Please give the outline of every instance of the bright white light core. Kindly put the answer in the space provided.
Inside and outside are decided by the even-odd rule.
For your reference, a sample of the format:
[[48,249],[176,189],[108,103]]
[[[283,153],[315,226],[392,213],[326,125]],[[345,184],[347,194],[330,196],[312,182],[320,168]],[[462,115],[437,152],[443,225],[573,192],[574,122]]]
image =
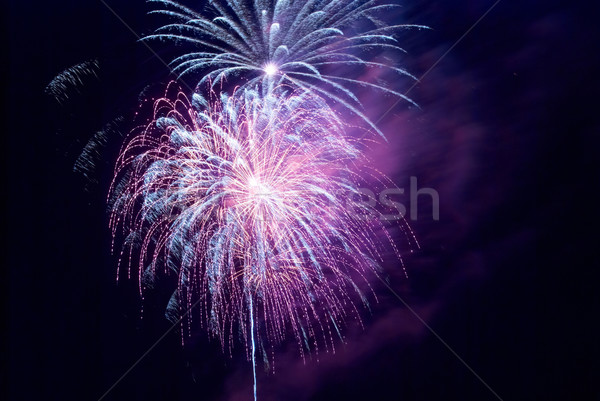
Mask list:
[[278,73],[278,68],[275,64],[271,63],[269,63],[264,66],[264,71],[267,76],[272,76]]

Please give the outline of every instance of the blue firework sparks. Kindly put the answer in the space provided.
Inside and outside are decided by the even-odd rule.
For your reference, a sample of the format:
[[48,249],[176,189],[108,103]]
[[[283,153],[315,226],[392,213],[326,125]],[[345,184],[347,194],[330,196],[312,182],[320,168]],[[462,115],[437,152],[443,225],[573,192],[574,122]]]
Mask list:
[[189,43],[200,50],[181,55],[172,61],[173,70],[181,76],[195,75],[200,86],[210,81],[215,83],[235,77],[241,78],[235,81],[244,88],[268,87],[284,84],[308,90],[342,106],[360,117],[373,130],[383,136],[381,132],[364,113],[362,105],[353,91],[358,87],[367,87],[411,101],[403,94],[385,85],[351,78],[341,72],[340,67],[345,66],[383,69],[414,80],[417,79],[405,70],[389,64],[369,60],[369,50],[404,52],[392,34],[402,29],[427,27],[420,25],[388,25],[379,18],[381,14],[399,6],[391,4],[379,4],[375,1],[337,0],[301,0],[209,1],[213,18],[169,0],[149,0],[159,8],[151,13],[168,15],[173,22],[161,27],[153,34],[145,38]]

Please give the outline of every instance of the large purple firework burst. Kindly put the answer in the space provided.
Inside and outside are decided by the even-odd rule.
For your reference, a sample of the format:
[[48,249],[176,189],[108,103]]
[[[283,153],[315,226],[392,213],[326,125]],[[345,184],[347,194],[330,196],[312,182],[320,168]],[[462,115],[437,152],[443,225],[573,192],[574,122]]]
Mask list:
[[347,315],[360,319],[357,303],[367,303],[365,288],[370,292],[369,282],[378,272],[383,246],[375,239],[384,226],[368,217],[373,213],[365,203],[350,207],[348,200],[359,195],[360,174],[378,175],[375,170],[367,168],[357,144],[345,135],[344,125],[323,100],[306,91],[283,95],[276,92],[263,96],[253,90],[206,100],[196,93],[191,103],[182,92],[173,101],[166,97],[155,101],[155,120],[130,135],[120,155],[113,187],[111,226],[115,235],[123,232],[126,239],[121,258],[131,264],[136,258],[140,277],[140,289],[162,269],[176,271],[179,286],[169,306],[177,316],[185,313],[198,299],[202,317],[210,332],[230,350],[238,336],[248,345],[254,336],[257,349],[264,351],[271,345],[283,341],[290,330],[296,339],[301,353],[321,345],[332,350]]

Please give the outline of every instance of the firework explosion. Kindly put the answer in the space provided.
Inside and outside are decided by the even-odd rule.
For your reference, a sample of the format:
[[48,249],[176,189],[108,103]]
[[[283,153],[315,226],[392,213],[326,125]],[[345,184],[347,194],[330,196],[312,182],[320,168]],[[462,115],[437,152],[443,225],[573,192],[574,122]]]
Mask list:
[[[183,340],[192,333],[192,314],[187,313],[198,304],[200,324],[221,343],[223,350],[232,355],[235,344],[241,343],[254,367],[254,396],[256,400],[256,354],[268,363],[267,352],[290,337],[295,339],[302,359],[312,350],[334,350],[348,318],[361,323],[361,310],[373,292],[370,282],[381,275],[379,266],[385,252],[401,255],[371,205],[347,201],[362,196],[358,184],[367,180],[390,183],[364,158],[365,140],[354,139],[335,106],[359,118],[370,131],[384,135],[362,111],[362,105],[353,91],[361,85],[411,101],[382,82],[374,83],[352,78],[347,68],[383,69],[414,79],[407,71],[369,58],[371,54],[386,50],[403,51],[391,35],[396,30],[422,25],[387,25],[376,17],[395,5],[377,5],[375,1],[343,0],[243,0],[209,1],[209,17],[169,0],[148,0],[159,7],[150,13],[165,15],[174,20],[143,40],[164,40],[196,46],[198,51],[188,52],[174,59],[171,67],[181,76],[196,76],[195,90],[185,94],[170,84],[164,96],[155,101],[151,121],[130,132],[119,155],[109,195],[110,225],[115,243],[121,243],[119,266],[138,273],[140,294],[163,272],[175,272],[178,284],[167,309],[168,317],[188,317],[181,327]],[[74,82],[85,66],[69,70],[48,88],[61,92],[65,80]]]
[[362,105],[353,91],[356,87],[367,87],[411,101],[404,95],[382,84],[349,78],[340,67],[355,67],[386,70],[413,79],[417,79],[403,69],[369,59],[375,51],[387,50],[405,52],[391,34],[402,29],[427,27],[419,25],[387,25],[377,16],[399,6],[390,4],[378,5],[376,1],[338,0],[274,0],[210,1],[210,12],[216,16],[212,19],[169,0],[148,0],[161,8],[150,13],[168,15],[174,22],[158,29],[155,34],[147,36],[146,40],[158,39],[191,44],[203,51],[186,53],[172,61],[173,71],[181,75],[199,75],[198,86],[210,81],[217,83],[233,77],[240,77],[238,84],[246,88],[262,87],[268,91],[275,85],[284,84],[306,89],[340,105],[362,119],[373,130],[382,136],[383,134],[362,111]]
[[[158,268],[165,266],[178,273],[178,288],[171,305],[180,316],[200,296],[202,315],[211,333],[230,351],[239,332],[247,343],[254,333],[262,351],[267,345],[282,342],[291,327],[302,353],[323,343],[327,349],[333,349],[334,337],[349,312],[360,320],[355,301],[366,302],[366,297],[356,280],[361,280],[368,288],[368,277],[377,274],[380,246],[374,239],[376,227],[367,218],[368,206],[360,204],[351,209],[345,200],[359,194],[356,169],[362,158],[357,148],[345,135],[341,121],[323,101],[306,92],[287,96],[272,94],[266,97],[247,90],[231,97],[223,96],[217,101],[206,100],[195,94],[193,106],[181,92],[173,102],[167,96],[155,102],[155,119],[139,132],[133,132],[119,158],[113,196],[111,226],[115,235],[122,226],[126,238],[123,256],[135,248],[139,250],[138,267],[141,287],[146,277],[153,278]],[[249,328],[252,315],[261,317],[253,333]]]

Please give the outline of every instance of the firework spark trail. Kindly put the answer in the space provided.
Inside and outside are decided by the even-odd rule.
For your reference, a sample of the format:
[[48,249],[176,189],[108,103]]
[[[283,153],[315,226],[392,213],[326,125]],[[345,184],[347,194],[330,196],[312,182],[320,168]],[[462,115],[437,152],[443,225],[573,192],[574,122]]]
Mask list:
[[338,67],[345,66],[383,69],[416,80],[414,76],[401,68],[369,60],[373,51],[390,50],[405,53],[392,34],[402,29],[413,28],[426,29],[421,25],[388,25],[378,18],[380,14],[399,6],[391,4],[379,4],[375,1],[351,0],[266,0],[224,1],[214,0],[209,2],[214,18],[206,16],[170,0],[148,0],[159,8],[150,13],[168,15],[174,22],[159,28],[154,34],[145,36],[146,41],[155,39],[189,43],[202,51],[183,54],[172,61],[173,70],[181,76],[200,73],[198,86],[210,81],[217,83],[241,75],[236,82],[244,88],[253,88],[260,86],[266,91],[275,86],[282,84],[305,89],[342,106],[358,116],[383,137],[382,133],[362,111],[362,105],[352,89],[360,86],[374,89],[413,102],[403,94],[383,84],[348,78]]
[[335,335],[341,336],[341,327],[349,316],[361,322],[358,304],[367,304],[367,294],[372,292],[369,282],[377,275],[383,247],[375,238],[382,225],[364,218],[371,211],[367,205],[358,204],[353,211],[346,203],[347,195],[359,195],[357,167],[363,159],[357,145],[345,136],[344,125],[323,99],[305,91],[283,96],[276,88],[268,97],[249,89],[230,97],[222,93],[219,99],[204,98],[195,93],[192,103],[180,92],[173,101],[167,96],[155,101],[155,119],[140,130],[132,132],[120,155],[111,191],[112,213],[110,223],[115,237],[125,236],[121,259],[131,267],[136,262],[139,274],[140,290],[158,274],[159,267],[177,272],[179,285],[170,304],[170,308],[187,308],[199,297],[202,318],[212,335],[220,340],[223,349],[231,352],[238,332],[254,362],[257,349],[266,361],[265,347],[283,342],[288,332],[293,332],[302,358],[311,349],[334,350]]
[[257,400],[257,391],[256,368],[256,355],[255,357],[256,348],[254,334],[254,317],[252,297],[250,296],[249,300],[250,320],[251,325],[250,329],[251,333],[251,356],[253,371],[253,377],[254,385],[253,389],[254,399]]

